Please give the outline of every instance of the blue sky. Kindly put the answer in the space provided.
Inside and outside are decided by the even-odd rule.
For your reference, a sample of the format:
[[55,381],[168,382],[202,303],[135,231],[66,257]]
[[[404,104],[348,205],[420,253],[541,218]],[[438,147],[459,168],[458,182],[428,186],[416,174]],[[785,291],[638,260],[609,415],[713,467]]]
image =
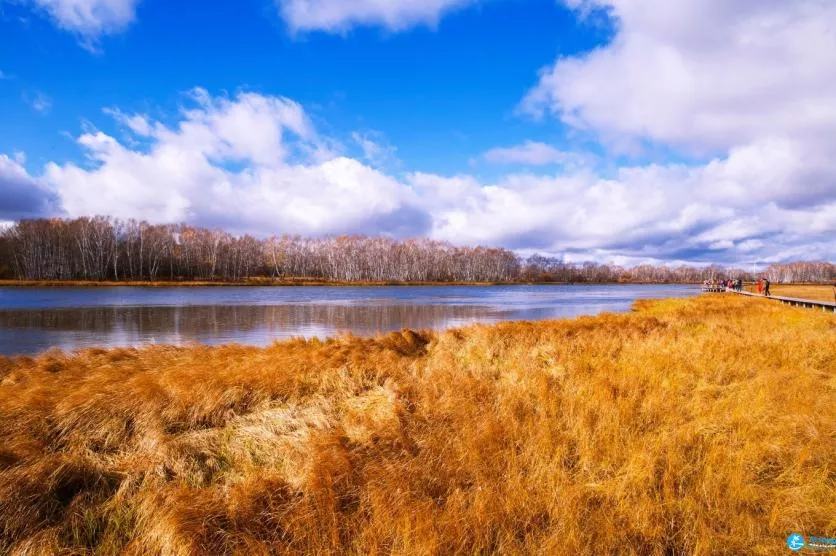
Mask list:
[[[119,36],[101,38],[96,55],[77,46],[78,37],[57,28],[26,5],[4,4],[0,48],[1,70],[16,78],[3,85],[0,109],[12,119],[0,132],[0,152],[23,150],[29,155],[29,168],[56,157],[78,157],[78,149],[56,129],[76,134],[83,118],[103,127],[111,125],[101,113],[102,106],[117,106],[124,110],[165,114],[177,109],[182,93],[198,85],[214,93],[244,90],[280,94],[297,100],[336,135],[348,137],[354,129],[380,130],[397,148],[404,165],[434,172],[455,172],[467,166],[469,160],[499,143],[514,143],[530,139],[567,142],[561,124],[513,117],[522,91],[536,84],[538,71],[559,56],[584,52],[607,40],[609,31],[601,22],[580,22],[568,8],[549,0],[497,1],[451,14],[433,27],[422,26],[400,34],[376,27],[361,27],[338,35],[313,31],[302,35],[289,31],[268,1],[178,3],[176,12],[165,2],[150,0],[137,4],[136,23]],[[27,99],[40,92],[52,99],[52,108],[44,115],[28,106]]]
[[672,6],[641,0],[261,0],[169,3],[158,0],[0,0],[0,220],[54,214],[73,216],[100,213],[159,221],[184,220],[262,235],[273,233],[422,235],[459,243],[481,243],[596,260],[641,261],[741,262],[836,257],[836,171],[832,130],[836,120],[836,7],[822,0],[739,2],[684,0]]

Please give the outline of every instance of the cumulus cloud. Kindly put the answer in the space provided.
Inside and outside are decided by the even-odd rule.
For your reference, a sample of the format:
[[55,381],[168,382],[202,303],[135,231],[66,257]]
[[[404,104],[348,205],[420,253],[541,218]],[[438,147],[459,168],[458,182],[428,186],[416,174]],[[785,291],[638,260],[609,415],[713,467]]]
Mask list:
[[0,153],[0,221],[13,220],[53,215],[57,209],[57,199],[55,194],[40,181],[29,175],[22,165],[25,159],[22,153],[16,153],[14,159]]
[[445,177],[422,173],[411,174],[408,181],[432,209],[434,237],[466,243],[501,245],[524,251],[539,250],[552,253],[570,253],[570,258],[611,260],[624,256],[636,259],[735,262],[754,260],[782,260],[791,256],[833,258],[836,251],[833,239],[836,228],[834,199],[809,206],[782,207],[772,199],[757,195],[731,203],[726,202],[724,187],[755,191],[765,183],[738,176],[734,158],[723,158],[701,168],[678,165],[622,168],[608,180],[588,171],[559,175],[511,174],[486,184],[470,176]]
[[[706,163],[691,166],[669,165],[622,168],[612,181],[599,180],[572,193],[580,200],[578,210],[590,210],[596,228],[587,230],[577,220],[571,229],[584,231],[571,243],[587,249],[653,254],[668,258],[736,259],[760,256],[765,259],[836,257],[833,214],[836,203],[836,149],[832,137],[836,113],[836,3],[821,0],[767,1],[684,0],[664,3],[647,0],[563,0],[583,16],[601,9],[616,22],[613,41],[579,57],[562,57],[541,72],[538,84],[522,99],[521,110],[537,116],[552,115],[573,128],[586,131],[617,152],[636,145],[654,144]],[[604,189],[613,202],[599,206],[583,201],[584,197]],[[556,226],[561,226],[569,216],[557,214]]]
[[354,26],[376,25],[397,31],[420,25],[434,26],[445,13],[477,2],[479,0],[276,0],[281,14],[291,29],[295,31],[308,31],[343,32]]
[[103,35],[115,34],[124,30],[133,22],[136,16],[136,7],[140,0],[31,0],[33,4],[47,13],[52,20],[58,27],[77,34],[82,38],[82,43],[89,48],[94,48],[96,40]]
[[541,142],[527,141],[522,144],[510,147],[499,147],[491,149],[483,154],[483,158],[490,163],[505,164],[517,164],[533,166],[541,166],[557,164],[569,166],[577,166],[583,164],[588,157],[582,155],[578,153],[563,151]]
[[650,0],[565,0],[568,5],[584,9],[605,8],[618,25],[614,41],[581,57],[562,57],[543,71],[539,81],[522,102],[523,110],[535,114],[551,113],[573,126],[591,131],[606,139],[638,137],[697,152],[719,152],[777,134],[811,142],[828,137],[836,122],[836,3],[824,0],[748,0],[733,2],[722,0],[684,0],[661,3]]
[[353,232],[421,234],[426,231],[426,217],[410,206],[410,191],[392,178],[353,159],[338,156],[327,148],[329,141],[320,137],[301,106],[288,98],[241,93],[233,98],[212,96],[198,88],[191,95],[192,105],[182,111],[180,122],[170,127],[141,115],[129,115],[115,109],[106,111],[146,144],[147,148],[132,147],[100,131],[85,132],[76,140],[86,151],[89,165],[48,163],[43,179],[59,194],[64,209],[71,215],[108,214],[125,218],[134,217],[160,222],[184,220],[200,224],[225,226],[240,231],[316,234]]

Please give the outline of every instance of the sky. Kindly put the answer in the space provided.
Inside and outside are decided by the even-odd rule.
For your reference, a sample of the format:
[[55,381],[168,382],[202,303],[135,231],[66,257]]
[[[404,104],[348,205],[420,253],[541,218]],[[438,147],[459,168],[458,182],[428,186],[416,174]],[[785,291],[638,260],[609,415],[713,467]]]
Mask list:
[[107,215],[159,223],[183,222],[258,235],[380,234],[398,238],[423,237],[561,256],[570,261],[754,264],[804,259],[836,260],[836,6],[832,0],[379,0],[0,0],[0,222],[34,217]]

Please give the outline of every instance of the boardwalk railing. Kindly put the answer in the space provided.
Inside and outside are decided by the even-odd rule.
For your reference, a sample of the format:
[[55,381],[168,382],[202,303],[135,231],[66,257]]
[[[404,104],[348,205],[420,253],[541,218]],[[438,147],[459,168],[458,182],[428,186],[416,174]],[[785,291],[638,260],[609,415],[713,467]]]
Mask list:
[[716,285],[702,285],[702,293],[720,293],[724,292],[731,291],[724,286]]
[[827,312],[829,311],[836,312],[836,303],[832,302],[813,300],[795,298],[779,296],[767,296],[746,291],[738,291],[730,289],[717,287],[712,287],[708,286],[703,288],[703,292],[726,292],[753,297],[769,299],[778,301],[782,303],[797,307],[803,307],[815,309],[820,309]]

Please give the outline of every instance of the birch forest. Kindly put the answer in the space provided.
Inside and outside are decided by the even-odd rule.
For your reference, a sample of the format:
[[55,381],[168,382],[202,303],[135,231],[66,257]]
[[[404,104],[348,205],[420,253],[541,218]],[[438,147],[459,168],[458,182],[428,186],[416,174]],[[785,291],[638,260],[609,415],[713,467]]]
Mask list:
[[699,282],[707,279],[768,277],[774,282],[828,283],[836,279],[836,265],[829,262],[798,262],[772,265],[753,274],[752,270],[699,265],[672,266],[642,265],[629,268],[596,262],[568,263],[560,258],[537,255],[522,257],[507,249],[476,246],[468,247],[427,239],[398,240],[385,237],[349,236],[307,238],[287,235],[258,238],[248,235],[237,236],[220,229],[211,229],[182,224],[159,224],[97,216],[92,218],[23,220],[10,225],[0,233],[0,277],[8,279],[38,280],[133,281],[242,281],[254,278],[299,279],[350,282]]

